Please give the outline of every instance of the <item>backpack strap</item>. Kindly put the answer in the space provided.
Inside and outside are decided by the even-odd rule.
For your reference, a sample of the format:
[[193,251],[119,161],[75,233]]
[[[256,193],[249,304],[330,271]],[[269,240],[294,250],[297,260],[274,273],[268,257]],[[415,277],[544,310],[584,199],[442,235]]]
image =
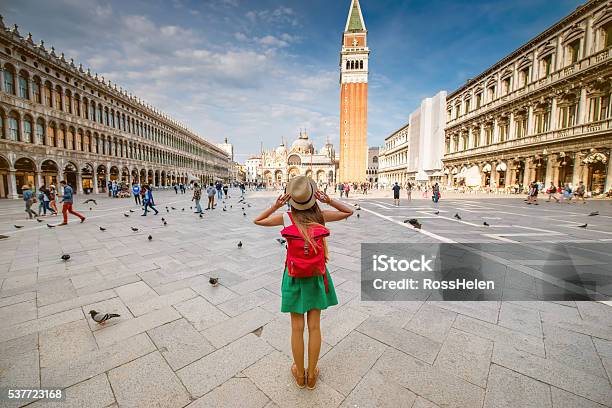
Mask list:
[[289,226],[293,224],[293,219],[290,213],[291,212],[284,212],[283,215],[283,224],[285,227]]

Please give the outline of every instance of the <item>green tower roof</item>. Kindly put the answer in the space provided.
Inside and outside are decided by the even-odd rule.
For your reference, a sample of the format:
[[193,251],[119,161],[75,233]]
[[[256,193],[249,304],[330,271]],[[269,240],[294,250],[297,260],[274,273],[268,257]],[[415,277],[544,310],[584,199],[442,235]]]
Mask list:
[[365,27],[364,25],[358,0],[353,0],[351,8],[349,14],[346,31],[365,31]]

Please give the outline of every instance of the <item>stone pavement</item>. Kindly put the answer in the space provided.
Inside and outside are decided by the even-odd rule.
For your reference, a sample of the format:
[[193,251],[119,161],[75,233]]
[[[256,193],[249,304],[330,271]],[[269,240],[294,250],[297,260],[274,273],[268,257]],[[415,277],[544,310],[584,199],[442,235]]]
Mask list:
[[[339,407],[546,407],[557,408],[612,407],[612,308],[602,302],[360,302],[360,242],[465,242],[520,243],[528,251],[546,251],[547,242],[572,242],[587,255],[612,258],[612,202],[595,200],[586,204],[525,206],[521,198],[442,200],[439,216],[432,213],[430,202],[423,200],[392,207],[388,198],[361,200],[360,216],[332,225],[330,268],[340,304],[322,313],[321,379],[316,391],[301,390],[292,385],[289,316],[280,313],[280,282],[285,248],[274,241],[280,229],[256,227],[251,221],[274,197],[268,192],[249,192],[245,218],[236,197],[228,200],[228,211],[207,211],[202,219],[190,212],[190,194],[156,193],[160,215],[143,217],[131,199],[98,198],[98,206],[76,205],[89,218],[83,225],[73,220],[68,227],[47,228],[45,222],[26,221],[21,201],[0,201],[0,252],[0,388],[62,387],[67,391],[65,403],[33,402],[30,407]],[[92,322],[87,313],[91,309],[122,314],[102,327]],[[420,232],[407,227],[403,218],[418,217],[424,225]],[[210,287],[208,276],[220,277],[221,286]],[[597,251],[579,246],[586,242],[601,245]],[[63,252],[72,255],[68,263],[59,260]],[[456,212],[463,214],[462,221],[451,217]],[[575,227],[588,221],[587,230]],[[599,217],[585,216],[596,209]],[[165,204],[176,208],[167,214]],[[2,407],[19,406],[4,401]],[[483,219],[493,225],[484,229]]]

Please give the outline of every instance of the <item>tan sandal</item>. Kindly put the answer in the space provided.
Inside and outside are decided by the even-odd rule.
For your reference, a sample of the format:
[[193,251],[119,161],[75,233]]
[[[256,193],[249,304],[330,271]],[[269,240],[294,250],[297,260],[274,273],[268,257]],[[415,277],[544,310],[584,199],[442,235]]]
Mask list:
[[291,368],[291,372],[295,380],[295,383],[297,387],[301,389],[305,387],[306,385],[306,372],[304,369],[304,375],[300,376],[299,376],[297,372],[297,368],[296,364],[293,364]]
[[319,369],[317,366],[314,371],[314,375],[312,379],[310,376],[308,376],[307,381],[307,387],[309,390],[313,390],[316,388],[316,384],[319,374]]

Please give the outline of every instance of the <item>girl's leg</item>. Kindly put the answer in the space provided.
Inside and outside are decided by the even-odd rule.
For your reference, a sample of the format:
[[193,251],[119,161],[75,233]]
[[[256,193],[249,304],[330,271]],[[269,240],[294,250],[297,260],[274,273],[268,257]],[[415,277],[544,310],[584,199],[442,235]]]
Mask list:
[[297,368],[297,375],[299,376],[303,375],[304,371],[304,344],[303,340],[304,324],[304,315],[297,313],[291,313],[291,345],[294,362]]
[[314,309],[307,312],[307,319],[309,339],[308,342],[308,377],[309,387],[313,386],[313,382],[310,380],[316,381],[316,377],[315,373],[320,353],[321,343],[320,317],[321,311]]

